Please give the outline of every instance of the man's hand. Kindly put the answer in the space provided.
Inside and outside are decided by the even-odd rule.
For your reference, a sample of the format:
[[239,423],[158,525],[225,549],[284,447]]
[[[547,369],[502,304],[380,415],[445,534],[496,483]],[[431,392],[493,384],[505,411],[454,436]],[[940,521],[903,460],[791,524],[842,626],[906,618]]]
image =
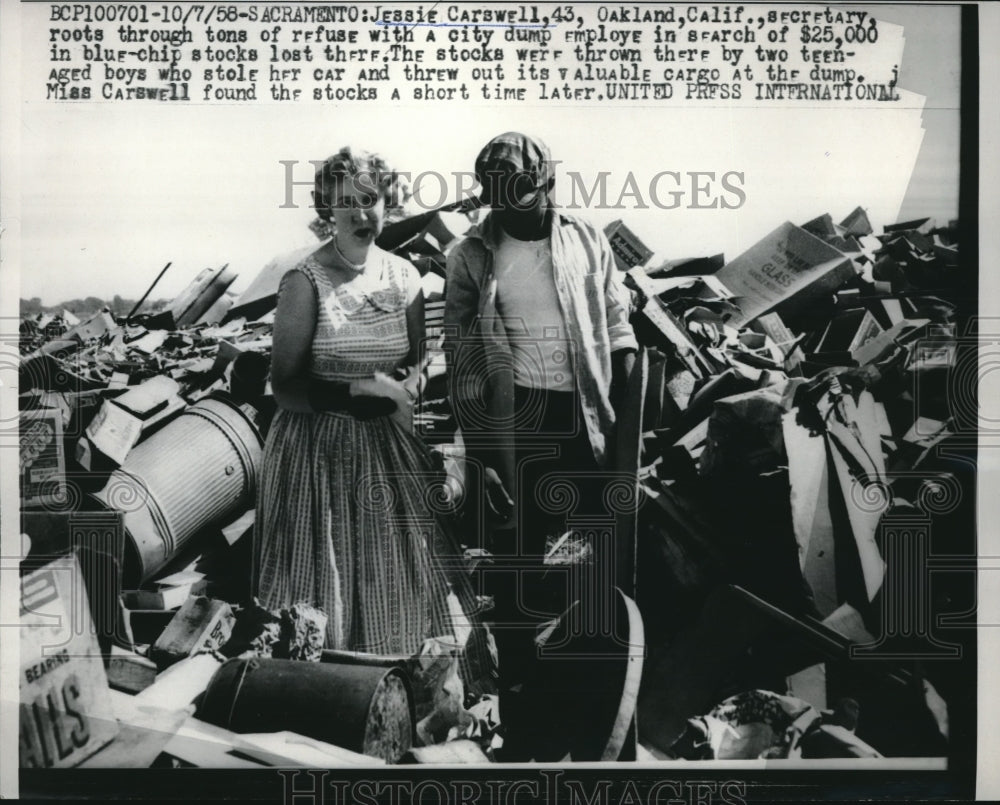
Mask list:
[[483,470],[486,499],[487,505],[492,515],[501,522],[508,520],[512,513],[515,505],[498,474],[492,467],[486,466]]
[[636,360],[636,351],[631,349],[620,349],[611,354],[612,370],[612,380],[609,392],[609,398],[615,413],[619,415],[625,402],[629,379]]

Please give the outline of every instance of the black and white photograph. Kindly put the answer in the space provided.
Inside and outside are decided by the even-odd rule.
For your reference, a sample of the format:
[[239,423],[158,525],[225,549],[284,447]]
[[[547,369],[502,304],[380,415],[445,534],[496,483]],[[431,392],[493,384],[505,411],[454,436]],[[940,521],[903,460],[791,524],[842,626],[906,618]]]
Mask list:
[[972,800],[999,796],[992,740],[1000,592],[991,453],[1000,334],[990,264],[996,257],[996,9],[982,3],[754,3],[231,0],[227,2],[5,0],[0,8],[0,626],[0,796],[28,800],[168,799],[305,803],[510,803],[738,805],[760,800]]

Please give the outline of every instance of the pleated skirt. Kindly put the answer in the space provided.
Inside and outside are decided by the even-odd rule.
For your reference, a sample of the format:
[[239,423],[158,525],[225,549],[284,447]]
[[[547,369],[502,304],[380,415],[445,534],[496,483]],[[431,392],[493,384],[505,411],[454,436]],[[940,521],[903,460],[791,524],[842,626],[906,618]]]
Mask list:
[[255,591],[263,607],[276,609],[302,602],[321,608],[327,615],[326,647],[384,654],[416,653],[426,638],[453,633],[447,597],[459,558],[437,512],[439,481],[426,446],[385,417],[361,421],[345,413],[306,414],[279,410],[269,430],[263,454],[255,529]]

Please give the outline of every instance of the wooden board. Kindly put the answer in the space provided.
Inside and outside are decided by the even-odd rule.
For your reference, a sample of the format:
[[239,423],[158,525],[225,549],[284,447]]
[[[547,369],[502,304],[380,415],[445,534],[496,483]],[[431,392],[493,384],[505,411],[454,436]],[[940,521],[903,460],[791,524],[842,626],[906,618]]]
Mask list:
[[638,354],[629,381],[623,410],[618,413],[615,456],[615,472],[632,477],[634,506],[624,507],[616,513],[616,585],[628,596],[635,596],[636,533],[638,505],[640,500],[637,475],[639,469],[642,438],[644,404],[649,373],[648,352],[642,348]]
[[119,726],[119,734],[112,742],[82,763],[79,768],[149,768],[185,721],[190,717],[194,707],[178,710],[170,710],[144,705],[128,694],[112,691],[112,700]]
[[234,754],[234,747],[241,737],[225,729],[209,724],[191,716],[182,724],[163,749],[164,753],[197,767],[216,769],[268,769],[267,763]]
[[421,747],[412,747],[402,760],[403,763],[435,764],[478,764],[491,762],[476,742],[465,739]]
[[347,766],[372,766],[385,765],[384,759],[362,754],[288,731],[241,734],[234,740],[234,751],[272,766],[312,768],[339,768]]

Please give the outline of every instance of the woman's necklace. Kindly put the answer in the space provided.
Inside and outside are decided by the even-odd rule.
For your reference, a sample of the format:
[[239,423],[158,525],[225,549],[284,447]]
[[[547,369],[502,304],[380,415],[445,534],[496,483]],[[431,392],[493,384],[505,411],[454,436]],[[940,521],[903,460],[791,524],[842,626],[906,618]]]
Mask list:
[[366,265],[366,260],[359,264],[351,262],[343,253],[338,245],[336,236],[334,236],[332,240],[334,251],[347,268],[358,275],[363,272]]

